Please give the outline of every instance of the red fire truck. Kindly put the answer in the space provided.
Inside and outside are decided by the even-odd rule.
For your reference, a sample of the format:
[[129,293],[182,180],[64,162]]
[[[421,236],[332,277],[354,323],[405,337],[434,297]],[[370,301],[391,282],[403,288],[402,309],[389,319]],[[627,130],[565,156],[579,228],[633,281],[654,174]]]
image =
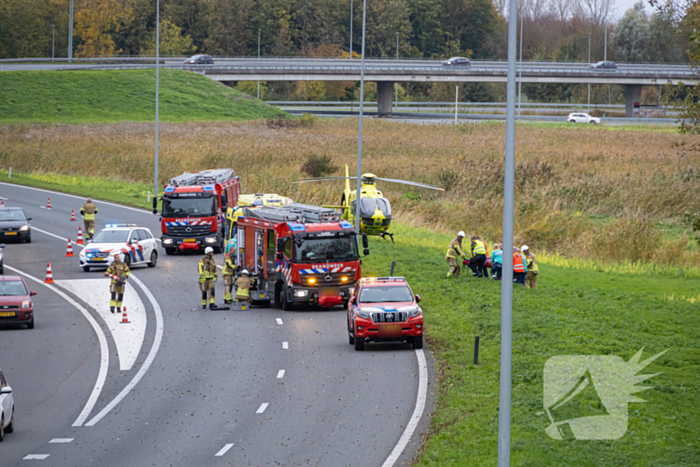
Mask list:
[[[170,180],[170,184],[165,187],[162,198],[161,221],[162,244],[167,254],[173,254],[176,250],[199,250],[211,245],[217,253],[223,251],[225,234],[224,215],[228,207],[236,206],[240,192],[240,180],[234,174],[233,169],[217,169],[198,172],[187,172]],[[157,200],[153,199],[153,212],[157,215]]]
[[[244,269],[248,270],[253,280],[250,292],[251,299],[255,302],[271,302],[285,310],[291,310],[295,302],[328,307],[339,305],[347,306],[352,288],[361,275],[360,257],[357,233],[349,222],[340,219],[340,214],[332,209],[294,203],[280,207],[267,206],[254,209],[244,208],[243,217],[238,218],[236,250],[236,261],[238,273]],[[367,247],[367,237],[363,235],[362,240],[365,255],[369,254]]]

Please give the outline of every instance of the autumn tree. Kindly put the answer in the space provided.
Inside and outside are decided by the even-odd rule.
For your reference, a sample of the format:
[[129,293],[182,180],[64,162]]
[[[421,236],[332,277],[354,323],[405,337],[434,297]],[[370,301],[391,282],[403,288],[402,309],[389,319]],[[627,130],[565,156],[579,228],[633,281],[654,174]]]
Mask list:
[[111,34],[119,32],[123,24],[133,20],[133,11],[124,0],[85,0],[75,5],[75,30],[74,35],[79,38],[79,43],[75,57],[113,56],[122,52],[117,48]]
[[[175,56],[188,55],[196,51],[196,47],[193,44],[192,38],[188,35],[183,35],[180,27],[167,20],[161,21],[160,32],[160,48],[159,52],[161,56]],[[156,35],[154,31],[146,47],[141,49],[141,55],[148,56],[156,56]]]

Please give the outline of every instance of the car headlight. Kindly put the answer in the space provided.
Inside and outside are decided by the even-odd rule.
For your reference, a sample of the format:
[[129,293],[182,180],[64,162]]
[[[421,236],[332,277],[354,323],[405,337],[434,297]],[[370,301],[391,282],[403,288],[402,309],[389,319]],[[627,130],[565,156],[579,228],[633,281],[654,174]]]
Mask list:
[[370,312],[361,310],[357,310],[356,313],[357,316],[361,318],[371,320],[371,316]]
[[25,225],[20,228],[20,231],[27,231],[29,230],[29,226],[27,225]]
[[208,237],[210,238],[206,238],[205,241],[207,243],[212,243],[212,244],[216,242],[216,238],[214,237]]
[[169,238],[165,238],[167,239],[163,239],[162,242],[164,245],[168,245],[173,243],[173,240]]
[[31,302],[30,300],[26,300],[22,302],[21,308],[23,309],[30,308]]
[[308,295],[308,291],[306,290],[295,290],[295,296],[300,297],[305,297]]
[[422,314],[422,310],[419,308],[414,309],[416,310],[410,311],[408,313],[408,317],[411,318],[420,316]]

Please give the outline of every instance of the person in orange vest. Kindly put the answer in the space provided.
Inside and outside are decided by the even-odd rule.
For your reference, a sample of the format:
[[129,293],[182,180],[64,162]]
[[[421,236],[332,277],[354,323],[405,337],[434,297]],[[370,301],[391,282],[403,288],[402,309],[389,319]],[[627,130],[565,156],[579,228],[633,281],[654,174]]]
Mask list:
[[514,282],[525,286],[525,280],[527,272],[526,260],[525,259],[518,248],[514,246],[513,249],[513,260]]
[[473,275],[477,277],[483,277],[488,278],[488,272],[485,264],[486,262],[486,255],[487,251],[484,242],[481,241],[479,236],[473,235],[471,238],[471,250],[472,256],[469,261],[469,266],[473,272]]

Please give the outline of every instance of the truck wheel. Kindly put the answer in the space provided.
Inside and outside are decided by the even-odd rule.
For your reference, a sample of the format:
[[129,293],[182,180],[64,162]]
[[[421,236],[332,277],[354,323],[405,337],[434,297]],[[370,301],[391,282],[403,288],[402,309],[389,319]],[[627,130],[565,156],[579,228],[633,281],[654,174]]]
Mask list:
[[281,299],[280,301],[282,310],[287,311],[292,311],[293,309],[293,303],[289,302],[288,299],[287,286],[285,285],[282,291],[281,295]]
[[413,348],[416,349],[422,349],[423,347],[423,336],[418,336],[413,338]]
[[345,299],[342,304],[343,308],[347,310],[348,309],[349,299]]
[[354,338],[354,347],[356,351],[363,351],[365,348],[365,344],[364,340],[360,338],[356,338],[355,340]]
[[173,248],[165,248],[166,255],[173,255],[175,251]]

